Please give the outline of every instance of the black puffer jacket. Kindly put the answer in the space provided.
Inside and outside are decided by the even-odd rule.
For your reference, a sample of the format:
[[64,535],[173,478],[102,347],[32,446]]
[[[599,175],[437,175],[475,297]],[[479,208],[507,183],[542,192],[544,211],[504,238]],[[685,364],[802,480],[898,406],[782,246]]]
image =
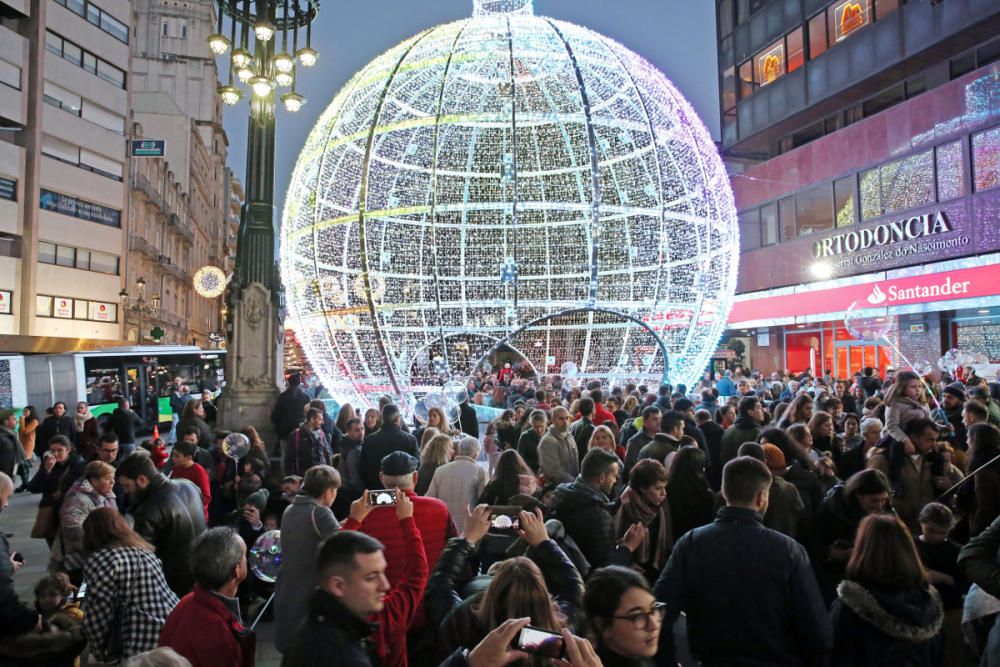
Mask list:
[[847,561],[836,562],[829,559],[830,547],[838,540],[845,544],[853,544],[858,527],[865,514],[855,498],[846,494],[844,482],[832,487],[820,504],[816,517],[814,527],[809,536],[807,544],[810,557],[820,588],[825,600],[829,605],[835,599],[837,586],[843,578]]
[[134,530],[156,548],[156,554],[161,561],[167,584],[180,597],[191,591],[194,581],[190,570],[189,553],[192,540],[206,530],[204,507],[199,489],[192,483],[184,479],[170,480],[158,473],[139,497],[133,497],[130,512],[134,518]]
[[384,424],[380,430],[368,436],[363,442],[360,459],[361,474],[367,489],[376,489],[381,488],[380,476],[382,459],[395,451],[404,451],[419,459],[420,455],[416,439],[410,434],[391,424]]
[[[428,581],[424,601],[430,626],[438,626],[440,635],[440,657],[458,648],[472,649],[487,635],[488,629],[483,626],[473,609],[484,593],[477,593],[463,600],[457,591],[462,577],[468,574],[468,566],[475,548],[466,540],[460,537],[449,540]],[[575,633],[582,628],[584,584],[579,572],[554,540],[548,540],[531,549],[525,554],[537,564],[543,575],[550,593],[566,620],[567,627]]]
[[614,506],[603,492],[578,478],[576,481],[562,484],[555,490],[553,506],[556,516],[563,524],[568,535],[575,541],[593,569],[615,564],[627,566],[631,565],[631,553],[626,547],[616,544],[613,522]]
[[889,591],[862,585],[852,581],[843,581],[838,588],[838,599],[834,601],[831,612],[834,629],[834,648],[830,663],[831,667],[860,667],[888,665],[905,665],[909,667],[934,667],[943,664],[943,636],[941,632],[944,616],[941,599],[936,590],[919,588],[907,591]]
[[305,622],[300,625],[281,663],[283,667],[304,667],[334,665],[341,665],[353,667],[365,667],[373,664],[366,642],[375,629],[375,625],[357,617],[333,596],[327,592],[316,589],[309,601],[309,615]]

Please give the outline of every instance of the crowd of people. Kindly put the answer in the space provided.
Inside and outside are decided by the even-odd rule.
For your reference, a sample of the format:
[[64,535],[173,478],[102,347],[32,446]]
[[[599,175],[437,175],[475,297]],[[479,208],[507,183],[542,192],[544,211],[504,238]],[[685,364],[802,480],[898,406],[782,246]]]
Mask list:
[[[222,454],[226,436],[210,424],[211,395],[185,400],[166,439],[138,443],[141,427],[126,399],[100,429],[83,402],[74,419],[60,402],[40,421],[34,410],[0,412],[0,508],[17,489],[40,496],[32,535],[50,547],[48,574],[36,585],[34,606],[17,600],[12,581],[22,561],[0,533],[0,665],[73,665],[82,652],[105,664],[239,666],[255,664],[254,620],[274,624],[275,645],[289,667],[334,664],[391,667],[571,664],[575,667],[677,665],[1000,665],[1000,388],[965,368],[958,377],[866,370],[851,378],[730,372],[704,378],[699,387],[583,384],[551,376],[532,380],[533,392],[521,392],[523,377],[504,365],[495,377],[478,374],[454,424],[438,409],[410,424],[388,396],[365,412],[345,404],[333,415],[292,376],[271,413],[278,446],[267,446],[251,425],[244,430],[251,447],[238,461]],[[274,583],[248,575],[247,551],[262,534],[281,529],[281,566]],[[481,425],[469,403],[486,394],[499,413]],[[32,475],[35,445],[45,453]]]

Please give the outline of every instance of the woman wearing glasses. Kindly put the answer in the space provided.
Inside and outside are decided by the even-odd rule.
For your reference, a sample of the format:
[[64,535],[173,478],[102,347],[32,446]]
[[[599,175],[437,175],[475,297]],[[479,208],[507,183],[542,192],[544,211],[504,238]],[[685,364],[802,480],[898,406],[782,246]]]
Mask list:
[[592,641],[602,662],[605,667],[647,667],[653,665],[657,649],[666,604],[657,602],[644,578],[634,570],[618,566],[610,566],[595,571],[588,580],[584,600],[584,605]]

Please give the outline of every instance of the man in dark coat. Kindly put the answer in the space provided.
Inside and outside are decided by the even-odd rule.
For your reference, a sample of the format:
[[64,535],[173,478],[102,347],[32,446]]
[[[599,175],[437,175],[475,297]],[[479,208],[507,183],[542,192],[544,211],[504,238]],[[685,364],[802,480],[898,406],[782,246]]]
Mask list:
[[641,523],[633,525],[626,533],[621,544],[616,544],[613,522],[613,505],[608,496],[616,484],[619,471],[619,460],[616,455],[601,449],[592,449],[587,453],[581,465],[581,474],[575,481],[562,484],[555,490],[553,506],[556,516],[564,525],[567,535],[572,537],[593,569],[613,564],[627,566],[631,565],[633,551],[640,545],[647,535],[646,527]]
[[695,412],[695,419],[706,440],[708,464],[707,478],[712,489],[717,492],[721,485],[721,443],[724,432],[724,428],[714,421],[713,415],[706,409],[702,408]]
[[45,450],[53,437],[57,435],[64,435],[72,442],[76,442],[76,428],[74,418],[66,414],[66,404],[61,401],[54,403],[53,414],[45,418],[38,428],[36,442],[41,451]]
[[299,425],[303,418],[305,406],[309,404],[311,398],[301,387],[301,377],[297,374],[291,374],[288,379],[288,387],[279,395],[269,418],[275,427],[278,437],[285,442],[289,436]]
[[578,403],[578,410],[580,414],[580,418],[573,422],[569,427],[570,435],[574,438],[579,455],[580,462],[587,453],[590,439],[596,427],[592,421],[595,405],[593,399],[586,397],[580,399]]
[[684,435],[691,437],[702,451],[707,453],[707,446],[704,434],[698,426],[695,419],[695,412],[694,403],[686,397],[675,400],[674,411],[682,415],[684,422]]
[[[832,626],[804,548],[792,539],[763,526],[762,515],[767,509],[772,476],[763,462],[744,455],[729,462],[723,470],[722,492],[727,504],[719,513],[714,523],[691,530],[676,543],[667,564],[655,586],[656,599],[667,604],[662,628],[670,629],[682,611],[686,614],[688,638],[692,656],[704,666],[731,665],[758,666],[823,664],[832,647]],[[676,665],[672,632],[661,632],[657,665]]]
[[380,477],[382,460],[391,453],[395,451],[403,451],[419,459],[420,453],[415,437],[400,428],[401,415],[398,407],[390,403],[382,409],[382,428],[365,439],[362,448],[360,460],[361,474],[367,489],[372,490],[380,488]]
[[119,465],[118,476],[123,489],[129,496],[129,512],[134,520],[134,530],[156,548],[156,555],[161,560],[167,584],[180,598],[190,592],[194,583],[190,567],[189,554],[192,541],[206,529],[204,505],[198,487],[186,480],[172,480],[157,471],[150,457],[144,452],[135,452]]
[[[19,601],[12,577],[21,564],[11,560],[11,553],[6,534],[0,530],[0,637],[5,643],[15,636],[40,627],[41,618],[35,610]],[[10,496],[14,490],[13,480],[4,473],[0,473],[0,513],[6,508]],[[0,658],[0,665],[5,661]]]
[[466,434],[476,438],[480,438],[480,432],[478,418],[474,408],[469,403],[467,399],[460,404],[460,423],[461,431]]
[[310,408],[302,425],[290,435],[286,449],[283,463],[285,475],[304,475],[307,470],[315,465],[330,465],[333,453],[322,427],[325,413],[315,408]]
[[118,408],[113,411],[107,423],[105,430],[114,433],[117,437],[119,445],[119,456],[123,460],[134,451],[136,444],[136,428],[141,428],[145,425],[141,417],[131,409],[129,401],[121,397],[118,401]]
[[17,418],[11,409],[0,410],[0,472],[13,478],[15,466],[25,459],[15,430],[17,425]]
[[730,460],[736,457],[739,447],[745,442],[757,442],[760,436],[761,428],[765,418],[763,405],[757,397],[745,397],[738,403],[738,416],[736,422],[724,432],[721,442],[721,462],[723,466]]

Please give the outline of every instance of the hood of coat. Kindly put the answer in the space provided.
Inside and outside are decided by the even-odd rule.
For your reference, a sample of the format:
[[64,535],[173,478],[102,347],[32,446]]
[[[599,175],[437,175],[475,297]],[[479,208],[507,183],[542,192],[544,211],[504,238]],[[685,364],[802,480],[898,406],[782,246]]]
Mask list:
[[905,591],[887,591],[846,580],[841,582],[837,589],[838,595],[844,604],[864,620],[895,639],[912,642],[923,642],[935,637],[941,630],[944,613],[940,596],[934,588]]
[[598,489],[584,482],[579,477],[576,481],[560,484],[556,489],[553,500],[555,507],[564,512],[572,511],[588,505],[596,505],[611,510],[612,504],[608,497]]

